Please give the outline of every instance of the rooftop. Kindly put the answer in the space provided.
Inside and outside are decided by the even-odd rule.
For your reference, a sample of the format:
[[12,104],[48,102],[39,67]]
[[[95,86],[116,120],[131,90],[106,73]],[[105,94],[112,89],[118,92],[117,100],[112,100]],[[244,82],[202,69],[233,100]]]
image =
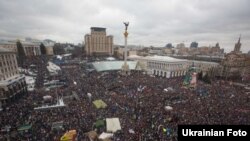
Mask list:
[[128,58],[133,60],[134,59],[148,60],[157,61],[162,61],[172,63],[181,62],[185,62],[189,63],[187,62],[191,63],[189,62],[202,63],[213,64],[217,65],[219,63],[213,62],[201,61],[193,60],[179,59],[167,56],[156,56],[158,55],[152,56],[146,56],[146,57],[135,55],[130,55]]
[[19,80],[24,78],[24,75],[17,74],[13,76],[8,78],[5,80],[0,81],[0,85],[2,86],[5,85],[5,86],[13,83]]
[[[124,61],[101,61],[99,62],[93,62],[92,64],[94,67],[98,72],[103,71],[117,70],[121,70],[122,66],[124,63]],[[129,69],[134,70],[136,67],[137,61],[128,61],[127,64],[129,65]]]
[[166,56],[160,56],[156,55],[152,56],[146,56],[146,57],[135,55],[131,55],[127,57],[130,59],[138,59],[149,60],[158,61],[173,62],[180,62],[187,61],[189,60],[181,59],[177,59],[172,57]]
[[16,43],[12,41],[4,40],[0,40],[0,46],[2,44],[15,45]]
[[0,47],[0,53],[8,53],[6,52],[10,53],[14,52],[5,48],[1,47],[1,44]]
[[38,47],[40,47],[40,44],[42,43],[37,43],[24,41],[21,41],[21,43],[25,48],[25,45],[30,45]]
[[94,31],[106,31],[106,28],[98,27],[91,27],[91,30]]

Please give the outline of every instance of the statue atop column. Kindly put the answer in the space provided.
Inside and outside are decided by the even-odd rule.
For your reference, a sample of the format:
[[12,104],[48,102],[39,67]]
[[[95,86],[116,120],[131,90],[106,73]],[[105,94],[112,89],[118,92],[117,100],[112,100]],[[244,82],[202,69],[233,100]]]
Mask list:
[[128,35],[127,29],[128,31],[129,22],[124,22],[125,28],[125,30],[124,35],[126,39]]
[[127,31],[129,24],[129,22],[124,22],[125,27],[125,31]]

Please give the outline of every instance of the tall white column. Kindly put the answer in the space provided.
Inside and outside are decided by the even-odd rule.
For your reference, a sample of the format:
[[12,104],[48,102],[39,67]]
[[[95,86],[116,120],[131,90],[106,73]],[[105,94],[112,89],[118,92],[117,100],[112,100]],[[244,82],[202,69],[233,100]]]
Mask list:
[[124,59],[124,63],[122,67],[123,72],[125,75],[129,74],[129,67],[127,63],[127,40],[128,34],[127,30],[129,23],[128,22],[124,22],[125,26],[125,33],[124,31],[125,42],[124,49],[125,47],[125,52],[124,56],[125,54]]
[[[125,56],[124,59],[126,65],[127,63],[127,35],[125,35]],[[128,34],[127,31],[123,34]]]

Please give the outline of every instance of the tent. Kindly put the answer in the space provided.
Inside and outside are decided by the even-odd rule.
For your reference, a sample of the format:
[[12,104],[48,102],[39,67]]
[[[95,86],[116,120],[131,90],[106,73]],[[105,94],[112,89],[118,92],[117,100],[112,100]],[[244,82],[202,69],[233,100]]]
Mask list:
[[175,90],[171,87],[166,88],[170,91],[174,91]]
[[91,140],[95,140],[97,138],[98,134],[94,131],[89,131],[91,132],[87,132],[86,134],[89,138]]
[[105,139],[107,139],[114,136],[113,135],[112,133],[107,133],[103,132],[98,138],[104,140]]
[[105,121],[103,120],[97,120],[94,124],[95,127],[98,128],[105,126]]
[[52,96],[48,95],[44,96],[43,97],[44,100],[48,100],[52,99]]
[[106,118],[106,124],[107,132],[115,132],[119,130],[121,130],[121,126],[120,123],[119,118]]
[[87,93],[87,96],[91,97],[93,95],[91,93]]
[[173,110],[173,107],[169,106],[165,106],[165,110],[169,111]]
[[61,129],[63,126],[63,121],[58,121],[60,122],[54,122],[52,123],[52,127],[50,128],[55,129]]
[[60,138],[60,141],[75,141],[76,135],[76,130],[71,130],[67,132]]
[[20,126],[18,129],[18,131],[23,131],[31,129],[32,125],[27,124]]
[[93,103],[97,109],[104,108],[108,107],[107,106],[107,105],[104,101],[100,100],[95,100]]
[[135,134],[135,131],[133,129],[129,129],[129,133],[134,134]]
[[91,93],[87,93],[87,96],[90,102],[92,101],[92,94]]

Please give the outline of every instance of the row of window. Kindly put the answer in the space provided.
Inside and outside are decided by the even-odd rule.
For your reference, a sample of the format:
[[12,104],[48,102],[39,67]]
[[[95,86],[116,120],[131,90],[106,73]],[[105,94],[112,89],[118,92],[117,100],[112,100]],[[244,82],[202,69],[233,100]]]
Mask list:
[[88,44],[89,48],[92,48],[89,50],[96,51],[109,51],[110,47],[110,44],[106,43],[95,43],[91,44]]
[[[21,84],[16,84],[14,87],[10,88],[9,89],[10,94],[13,94],[19,90],[23,89],[21,88],[25,86],[25,83],[22,82]],[[0,98],[3,97],[7,97],[7,93],[5,93],[5,91],[2,87],[0,90]]]
[[102,33],[98,32],[95,32],[90,35],[92,36],[106,36],[106,32],[100,32]]
[[16,64],[16,61],[14,60],[1,60],[0,65],[0,67],[12,66]]
[[17,66],[15,65],[16,63],[16,58],[14,57],[10,57],[8,58],[7,56],[7,58],[0,60],[0,67],[4,67],[13,66]]
[[4,80],[5,80],[10,77],[15,76],[13,75],[18,74],[18,71],[14,71],[16,72],[5,73],[5,74],[1,76],[1,81]]
[[10,60],[8,59],[12,58],[16,56],[13,54],[2,54],[1,57],[2,60]]
[[164,77],[168,77],[181,76],[185,75],[186,72],[184,71],[179,71],[167,73],[167,72],[157,70],[153,70],[153,74],[156,75],[163,76]]
[[25,49],[25,54],[29,56],[38,55],[40,55],[40,51],[39,48],[35,47],[28,47],[26,48]]
[[2,47],[12,51],[17,51],[17,49],[16,45],[2,45]]
[[152,62],[148,62],[148,67],[150,68],[163,69],[172,68],[176,68],[174,69],[182,67],[182,64],[168,64],[164,63]]
[[88,41],[86,42],[97,43],[112,43],[112,38],[107,37],[103,36],[105,37],[91,37],[85,39],[87,40],[84,42]]
[[6,80],[7,78],[12,76],[18,73],[17,68],[17,64],[16,59],[14,54],[3,54],[1,55],[0,66],[0,70],[2,75],[1,76],[1,80]]
[[201,69],[205,69],[215,67],[217,66],[213,64],[211,64],[197,63],[193,64]]
[[97,45],[93,45],[93,46],[92,50],[95,51],[101,50],[106,51],[104,50],[109,50],[110,47],[108,46],[103,46]]

